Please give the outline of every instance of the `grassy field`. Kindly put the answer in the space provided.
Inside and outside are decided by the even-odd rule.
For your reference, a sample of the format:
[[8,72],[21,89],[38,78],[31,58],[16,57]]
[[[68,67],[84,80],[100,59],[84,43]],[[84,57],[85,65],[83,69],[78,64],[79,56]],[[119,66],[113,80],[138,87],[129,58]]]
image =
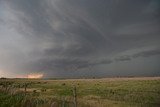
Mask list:
[[144,77],[140,78],[114,78],[92,79],[73,79],[53,80],[31,79],[0,79],[0,107],[77,107],[91,107],[160,107],[160,77]]

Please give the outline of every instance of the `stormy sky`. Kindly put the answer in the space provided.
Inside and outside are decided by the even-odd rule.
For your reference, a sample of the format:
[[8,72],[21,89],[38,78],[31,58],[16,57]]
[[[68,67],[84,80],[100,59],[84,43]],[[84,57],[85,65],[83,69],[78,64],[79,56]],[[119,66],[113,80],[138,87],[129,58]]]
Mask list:
[[13,77],[19,77],[33,73],[42,73],[46,77],[90,77],[125,76],[155,76],[160,75],[160,0],[0,0],[0,76]]

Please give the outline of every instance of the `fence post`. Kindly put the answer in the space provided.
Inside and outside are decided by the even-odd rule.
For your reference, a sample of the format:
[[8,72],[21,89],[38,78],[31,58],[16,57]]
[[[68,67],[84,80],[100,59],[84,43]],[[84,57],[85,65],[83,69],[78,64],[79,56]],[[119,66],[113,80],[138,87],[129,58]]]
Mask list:
[[25,90],[25,96],[27,92],[27,88],[28,84],[26,82],[24,85],[24,90],[25,88],[24,92]]
[[65,97],[63,95],[63,99],[61,100],[63,100],[62,105],[62,107],[65,107]]
[[74,107],[77,107],[77,91],[76,93],[77,90],[75,85],[73,90],[74,102]]
[[27,85],[26,82],[24,88],[25,86],[25,92],[26,94],[27,86]]

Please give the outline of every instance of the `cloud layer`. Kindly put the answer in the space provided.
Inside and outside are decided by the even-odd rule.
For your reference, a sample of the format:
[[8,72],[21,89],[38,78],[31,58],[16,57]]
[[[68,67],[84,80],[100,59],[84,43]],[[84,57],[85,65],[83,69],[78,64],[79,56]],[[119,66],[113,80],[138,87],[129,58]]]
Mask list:
[[[122,75],[152,75],[159,74],[160,69],[157,64],[159,63],[160,55],[160,4],[159,0],[122,0],[101,0],[103,1],[92,0],[92,2],[88,0],[40,0],[36,1],[30,0],[0,0],[0,60],[0,70],[4,72],[23,74],[38,72],[42,73],[47,77],[66,77],[97,76],[106,76],[111,75],[115,76]],[[135,72],[131,69],[137,65],[144,65],[138,68],[139,72]],[[150,69],[152,71],[146,71],[146,68]],[[148,61],[153,63],[149,65]],[[145,62],[142,60],[148,60]],[[129,65],[126,65],[126,61]],[[115,68],[116,64],[118,68]]]

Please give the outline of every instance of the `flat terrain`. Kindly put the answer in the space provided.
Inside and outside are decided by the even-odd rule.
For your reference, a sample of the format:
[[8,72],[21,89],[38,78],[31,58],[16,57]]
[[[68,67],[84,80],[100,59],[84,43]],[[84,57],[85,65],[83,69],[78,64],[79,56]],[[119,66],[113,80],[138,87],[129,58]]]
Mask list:
[[90,79],[70,79],[54,80],[32,79],[0,79],[0,107],[74,107],[77,103],[77,107],[160,107],[160,77],[135,77],[133,78],[112,78]]

